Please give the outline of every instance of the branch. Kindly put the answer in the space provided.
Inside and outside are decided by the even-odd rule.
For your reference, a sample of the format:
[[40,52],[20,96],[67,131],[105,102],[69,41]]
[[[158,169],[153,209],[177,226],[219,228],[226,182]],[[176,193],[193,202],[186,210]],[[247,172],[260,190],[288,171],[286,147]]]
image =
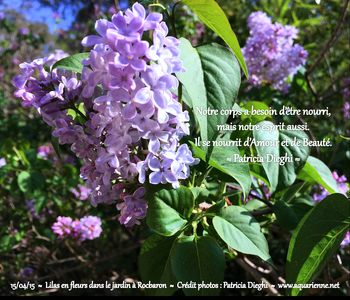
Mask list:
[[65,275],[72,272],[79,270],[83,268],[92,268],[96,266],[96,264],[104,263],[114,259],[139,248],[141,244],[135,244],[135,245],[125,248],[117,253],[103,258],[96,261],[89,261],[83,262],[78,265],[77,266],[62,270],[58,270],[55,274],[47,275],[39,278],[34,281],[36,282],[41,282],[51,280],[54,278],[61,277],[61,278]]
[[317,101],[318,97],[316,89],[313,84],[310,78],[309,79],[309,75],[306,71],[305,75],[305,79],[307,83],[308,87],[312,94],[315,98]]
[[317,92],[310,78],[310,76],[312,73],[323,59],[327,53],[340,36],[340,35],[344,21],[345,22],[348,5],[350,0],[346,0],[345,4],[340,15],[336,28],[333,33],[332,33],[330,38],[321,51],[319,55],[316,60],[305,73],[305,78],[309,89],[317,101],[318,97]]
[[257,269],[258,267],[246,257],[244,255],[243,258],[239,257],[236,258],[236,262],[259,283],[263,283],[268,287],[263,289],[269,292],[269,295],[277,296],[281,296],[281,295],[275,287],[275,286],[270,283]]
[[[256,195],[252,196],[257,200],[260,201],[270,208],[273,208],[273,204],[269,201],[262,198]],[[262,191],[261,191],[262,193],[264,192]]]
[[265,209],[260,210],[256,210],[251,212],[251,215],[255,217],[261,216],[272,213],[273,211],[274,210],[270,207]]
[[306,74],[308,74],[306,76],[310,75],[315,69],[320,62],[321,62],[325,55],[330,49],[333,45],[338,39],[339,38],[343,23],[344,23],[346,18],[346,14],[349,3],[350,0],[346,0],[336,27],[330,38],[324,47],[321,51],[318,57],[311,67],[307,70]]

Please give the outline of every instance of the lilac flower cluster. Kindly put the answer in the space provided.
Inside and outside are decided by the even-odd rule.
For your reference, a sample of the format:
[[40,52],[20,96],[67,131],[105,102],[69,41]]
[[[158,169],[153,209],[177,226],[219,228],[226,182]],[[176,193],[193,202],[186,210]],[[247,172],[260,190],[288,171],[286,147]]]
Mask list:
[[13,83],[16,88],[15,96],[22,98],[22,105],[26,107],[34,107],[39,111],[46,123],[54,127],[63,122],[63,120],[70,122],[72,118],[68,117],[66,112],[69,102],[74,100],[73,98],[82,91],[78,87],[82,85],[78,79],[73,77],[73,74],[60,70],[54,70],[50,73],[50,69],[54,63],[68,55],[61,50],[57,50],[47,57],[36,59],[29,63],[21,63],[19,66],[21,70],[21,74],[16,76],[13,80]]
[[[349,190],[349,186],[347,182],[347,179],[345,175],[339,176],[335,170],[333,173],[332,171],[333,178],[336,180],[339,191],[343,194],[346,195]],[[329,193],[321,186],[317,186],[315,191],[312,197],[315,202],[317,202],[321,201],[329,195]]]
[[53,232],[60,238],[64,238],[71,237],[78,240],[83,241],[88,240],[92,240],[99,237],[102,232],[101,221],[99,217],[91,216],[86,216],[78,220],[72,220],[72,218],[59,216],[56,221],[52,226]]
[[76,198],[83,201],[88,199],[91,192],[91,189],[90,189],[83,185],[79,184],[76,188],[72,188],[70,191],[73,193]]
[[252,12],[248,18],[248,26],[250,30],[250,36],[247,41],[245,46],[242,50],[247,64],[250,75],[250,83],[255,86],[260,86],[264,84],[271,84],[274,89],[286,92],[289,87],[286,79],[295,75],[299,68],[305,64],[308,54],[299,44],[293,44],[298,32],[296,28],[292,26],[285,26],[279,23],[272,23],[271,19],[263,12]]
[[[84,38],[81,44],[92,48],[88,59],[84,60],[81,81],[73,74],[61,70],[47,71],[60,56],[65,56],[60,52],[50,57],[19,65],[23,73],[14,79],[14,84],[17,88],[16,95],[23,99],[23,105],[36,107],[47,123],[54,128],[53,134],[61,144],[71,144],[71,149],[82,161],[81,175],[91,193],[90,200],[93,206],[102,203],[114,203],[121,200],[117,207],[121,211],[120,222],[128,227],[136,224],[146,215],[147,204],[143,197],[144,191],[139,186],[147,181],[153,184],[163,184],[170,183],[175,188],[179,186],[179,180],[189,177],[189,167],[197,163],[187,145],[180,145],[180,139],[189,133],[189,116],[187,111],[182,111],[181,105],[172,91],[178,87],[178,79],[172,74],[183,70],[179,55],[179,40],[168,35],[168,28],[162,20],[162,15],[157,13],[147,13],[142,5],[135,3],[131,9],[113,15],[111,21],[103,19],[97,21],[95,27],[98,34]],[[78,103],[84,103],[84,112],[76,112],[84,116],[84,122],[79,122],[67,113],[68,109],[78,110]],[[151,34],[152,43],[143,40],[143,36],[146,32]]]
[[[110,179],[123,183],[125,179],[131,182],[136,176],[142,184],[148,179],[151,184],[170,183],[175,187],[179,187],[179,180],[187,178],[189,174],[189,166],[196,163],[187,145],[178,146],[180,138],[189,132],[189,116],[187,112],[183,112],[180,104],[171,90],[177,88],[178,82],[173,73],[183,71],[179,57],[178,40],[168,35],[168,28],[162,20],[162,15],[157,13],[147,14],[143,6],[137,3],[132,8],[112,16],[112,21],[98,20],[95,26],[98,35],[88,36],[82,42],[84,46],[93,46],[89,57],[85,62],[82,77],[85,84],[83,91],[85,98],[96,94],[100,95],[93,100],[93,108],[95,112],[91,114],[91,126],[95,132],[95,138],[105,141],[98,151],[97,166],[90,166],[82,172],[93,190],[92,195],[96,202],[103,201],[103,194],[111,190]],[[137,224],[137,220],[145,216],[147,206],[144,200],[140,197],[142,189],[138,189],[132,196],[121,197],[123,201],[118,207],[121,211],[120,222],[126,225]],[[152,45],[142,39],[144,33],[152,30]]]

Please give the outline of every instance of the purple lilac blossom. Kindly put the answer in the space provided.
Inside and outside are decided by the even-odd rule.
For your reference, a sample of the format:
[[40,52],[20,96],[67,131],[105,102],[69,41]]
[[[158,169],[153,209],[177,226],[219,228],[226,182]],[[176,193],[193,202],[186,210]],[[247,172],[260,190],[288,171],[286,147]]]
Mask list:
[[34,272],[34,269],[31,267],[26,267],[20,270],[20,274],[19,275],[21,279],[26,279],[33,276]]
[[[336,180],[339,191],[343,194],[346,195],[349,190],[349,185],[348,187],[347,179],[345,175],[339,176],[335,170],[333,173],[332,171],[333,178]],[[312,196],[314,201],[317,202],[321,201],[326,198],[329,194],[329,192],[325,190],[322,186],[318,186],[317,185],[316,190]]]
[[0,158],[0,168],[1,168],[5,166],[6,166],[7,163],[5,158]]
[[27,27],[23,27],[19,29],[19,30],[20,35],[24,35],[22,36],[28,35],[30,31],[29,30]]
[[72,218],[69,217],[59,216],[56,221],[52,226],[52,229],[55,234],[60,238],[66,237],[71,235],[73,231],[72,228],[72,222],[73,222]]
[[284,92],[288,91],[289,85],[287,81],[288,77],[293,77],[297,72],[306,62],[308,54],[304,48],[298,44],[294,44],[294,41],[297,37],[298,31],[294,26],[283,25],[279,23],[272,23],[271,19],[263,12],[252,12],[248,18],[248,26],[250,30],[250,36],[247,41],[245,46],[242,51],[246,61],[250,75],[249,83],[255,86],[260,86],[264,84],[271,84],[274,89]]
[[78,240],[83,241],[88,240],[92,240],[99,237],[102,233],[101,220],[99,217],[91,216],[86,216],[78,220],[73,220],[69,217],[65,217],[59,216],[52,227],[53,232],[60,238],[66,238],[71,237]]
[[80,240],[84,241],[85,240],[92,240],[99,237],[102,233],[101,222],[100,218],[93,216],[87,216],[80,219],[79,226],[80,236]]
[[341,247],[345,247],[349,245],[350,243],[350,231],[348,231],[345,236],[345,237],[342,242],[341,245]]
[[52,145],[48,144],[49,145],[42,145],[38,147],[37,154],[41,157],[45,159],[48,159],[50,155],[52,155],[54,153],[54,149],[53,149]]
[[110,8],[108,9],[108,13],[109,15],[113,15],[117,13],[118,11],[115,5],[114,5],[110,6]]
[[344,87],[342,90],[342,94],[344,102],[342,109],[344,119],[349,121],[350,117],[350,81],[350,77],[348,77],[342,80],[342,84]]
[[350,102],[346,101],[348,102],[345,102],[342,109],[343,113],[343,116],[345,120],[349,120],[350,118]]
[[[133,193],[139,186],[147,181],[152,184],[171,183],[175,189],[179,184],[179,180],[186,179],[189,175],[189,167],[197,163],[187,145],[180,145],[180,139],[189,133],[189,113],[183,110],[176,96],[170,91],[178,87],[178,80],[172,73],[183,71],[179,53],[179,40],[168,35],[168,29],[159,13],[147,13],[142,5],[135,3],[131,8],[113,15],[111,21],[104,19],[97,20],[95,26],[98,35],[86,36],[81,43],[87,47],[93,47],[88,58],[83,61],[82,80],[80,81],[71,73],[60,70],[51,71],[52,75],[46,71],[58,58],[57,52],[54,56],[19,65],[23,73],[14,79],[14,84],[17,88],[16,96],[22,98],[24,106],[34,106],[41,114],[44,121],[54,128],[53,134],[61,144],[71,144],[71,149],[82,161],[81,175],[91,192],[90,203],[95,206],[100,203],[112,204],[120,201],[116,208],[121,209],[120,222],[128,226],[140,223],[137,221],[145,216],[147,207],[146,202]],[[84,103],[87,120],[84,124],[79,124],[68,115],[66,108],[73,103]],[[151,33],[151,41],[142,40],[144,35],[148,37]],[[133,188],[123,183],[133,182]]]
[[51,209],[47,208],[46,207],[42,209],[40,213],[37,212],[35,206],[35,201],[33,200],[26,200],[25,203],[26,208],[28,211],[32,219],[36,219],[40,221],[40,222],[44,221],[46,216],[48,215],[52,215],[52,213],[53,213]]
[[12,64],[16,65],[20,64],[20,60],[16,57],[12,57]]
[[270,199],[272,194],[271,193],[269,190],[269,188],[262,180],[258,179],[255,177],[253,177],[253,184],[258,188],[255,190],[251,190],[248,196],[248,200],[251,200],[257,197],[269,200]]
[[195,28],[195,34],[190,38],[191,42],[193,45],[197,45],[202,38],[205,32],[205,28],[204,24],[200,23],[196,23]]
[[77,199],[82,200],[86,200],[88,199],[91,192],[91,189],[86,187],[87,186],[81,185],[79,184],[76,188],[72,188],[71,191]]
[[348,78],[344,78],[341,83],[343,84],[341,85],[345,87],[342,90],[342,94],[344,101],[349,101],[350,99],[350,77],[346,77]]
[[0,21],[4,20],[5,18],[5,13],[4,12],[0,12]]
[[119,219],[120,223],[125,225],[127,227],[131,227],[136,224],[140,224],[139,219],[143,219],[146,215],[147,209],[147,202],[144,200],[145,190],[143,187],[139,187],[132,195],[128,195],[123,197],[123,201],[116,206],[121,212]]
[[36,211],[35,206],[35,201],[33,200],[26,200],[25,203],[26,208],[30,214],[33,219],[37,219],[41,221],[43,220],[45,216],[45,212],[44,212],[40,214]]

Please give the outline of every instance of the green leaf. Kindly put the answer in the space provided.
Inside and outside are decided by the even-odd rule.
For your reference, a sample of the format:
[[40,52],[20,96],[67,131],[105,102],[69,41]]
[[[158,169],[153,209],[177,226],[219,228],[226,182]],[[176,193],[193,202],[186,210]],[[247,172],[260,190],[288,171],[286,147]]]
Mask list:
[[32,193],[36,190],[39,190],[43,188],[45,184],[45,179],[41,173],[34,171],[30,173],[26,171],[21,171],[23,172],[20,172],[17,178],[17,183],[20,189],[23,193]]
[[276,216],[278,223],[283,227],[288,230],[292,230],[297,226],[298,222],[298,218],[292,207],[287,203],[282,201],[276,201],[276,202],[273,207],[273,210]]
[[250,119],[251,123],[251,124],[255,124],[259,122],[263,121],[266,119],[270,119],[272,118],[270,114],[265,114],[265,113],[260,115],[256,114],[252,114],[252,110],[259,111],[269,111],[270,109],[268,105],[263,102],[257,101],[250,101],[246,103],[245,103],[243,107],[243,109],[248,110],[248,115],[242,114],[241,118],[242,120],[249,119]]
[[230,24],[225,14],[218,4],[213,0],[183,0],[183,3],[187,5],[199,18],[199,19],[225,41],[228,46],[232,49],[236,56],[238,61],[246,76],[248,79],[248,70],[243,57],[238,40],[230,25]]
[[185,38],[180,38],[180,57],[182,62],[185,67],[185,72],[180,72],[175,75],[184,86],[189,96],[183,99],[190,99],[190,103],[186,103],[193,108],[193,112],[199,124],[201,137],[203,141],[208,139],[207,124],[207,117],[203,114],[197,113],[196,107],[205,110],[207,109],[207,103],[206,88],[204,84],[204,76],[201,61],[198,53],[196,49],[192,47],[191,43]]
[[203,94],[202,101],[207,101],[207,107],[211,109],[217,109],[219,112],[217,116],[206,116],[207,120],[208,140],[214,139],[218,133],[217,125],[221,125],[226,123],[228,116],[220,114],[220,110],[224,109],[232,109],[238,94],[241,78],[239,66],[235,57],[228,49],[220,45],[214,43],[201,46],[195,49],[198,51],[201,60],[204,77],[204,84],[206,88],[206,95]]
[[[230,176],[239,183],[243,191],[244,197],[248,195],[250,189],[251,183],[251,178],[249,170],[249,165],[246,163],[234,162],[227,160],[234,155],[240,155],[239,149],[233,146],[231,147],[214,147],[211,154],[208,164],[214,168]],[[206,161],[206,152],[202,149],[196,146],[190,141],[195,157],[202,159],[200,160]]]
[[298,193],[304,188],[305,184],[305,182],[300,182],[298,183],[293,185],[282,191],[281,198],[280,200],[284,202],[288,202],[295,198]]
[[[262,165],[270,183],[270,191],[273,192],[277,189],[281,189],[288,186],[292,185],[296,179],[299,171],[304,165],[309,155],[309,149],[307,146],[297,145],[294,141],[301,141],[308,136],[302,131],[297,130],[291,131],[283,130],[279,131],[274,129],[272,121],[264,121],[257,124],[262,127],[258,130],[254,130],[253,135],[256,141],[269,141],[279,143],[279,147],[273,145],[269,146],[255,146],[259,156],[263,157]],[[278,158],[282,158],[286,155],[293,158],[293,162],[286,161],[283,165],[275,160],[267,160],[272,157]],[[287,143],[287,145],[283,145],[282,143]]]
[[67,111],[67,115],[72,117],[74,121],[75,117],[76,119],[77,114],[73,109],[68,109]]
[[[308,137],[304,131],[296,130],[292,131],[284,130],[279,132],[279,137],[280,143],[287,141],[289,145],[287,146],[280,146],[280,158],[286,155],[294,157],[294,162],[286,162],[284,166],[280,166],[279,173],[279,183],[278,188],[281,188],[292,185],[295,181],[298,173],[305,164],[309,156],[310,150],[308,146],[303,146],[291,145],[293,140],[302,141],[303,139]],[[299,159],[297,162],[296,158]]]
[[210,192],[208,189],[200,187],[193,187],[192,186],[191,191],[194,196],[195,203],[198,204],[202,202],[206,202],[210,196],[213,197],[214,195],[210,193]]
[[82,61],[87,58],[89,57],[89,52],[85,52],[87,53],[80,53],[69,56],[62,59],[58,61],[53,65],[52,70],[57,69],[55,68],[62,69],[72,71],[76,73],[81,73],[82,71],[83,66]]
[[[208,236],[197,237],[191,236],[186,236],[179,238],[174,248],[171,258],[171,266],[177,281],[188,282],[193,281],[197,283],[197,285],[203,282],[207,284],[212,283],[222,283],[224,278],[225,262],[224,254],[222,250],[214,239]],[[189,296],[198,295],[216,295],[219,293],[219,289],[212,288],[210,289],[199,289],[184,289],[184,293]]]
[[281,7],[279,17],[280,18],[282,19],[286,13],[287,13],[290,8],[290,0],[285,0],[284,2],[283,0],[283,5]]
[[0,253],[2,252],[6,252],[10,251],[13,246],[14,246],[16,242],[16,238],[14,236],[6,235],[5,235],[0,238]]
[[265,204],[259,200],[255,199],[252,199],[248,201],[243,207],[246,209],[250,212],[262,209],[262,208],[266,208],[266,204]]
[[240,252],[247,254],[255,255],[266,261],[271,261],[267,242],[262,232],[259,224],[246,209],[236,206],[231,206],[221,209],[220,215],[213,217],[213,225],[217,233],[228,246]]
[[49,198],[40,191],[38,192],[34,192],[34,195],[35,209],[37,213],[40,213],[47,203],[49,199]]
[[29,172],[25,171],[23,171],[18,175],[17,179],[17,182],[19,187],[22,192],[26,193],[30,188],[30,176]]
[[[280,151],[278,146],[255,146],[256,149],[259,156],[263,158],[262,165],[264,169],[270,184],[270,192],[274,192],[278,186],[279,170],[279,166],[278,162],[271,161],[271,162],[267,161],[268,155],[272,155],[279,158]],[[279,131],[274,129],[269,130],[265,130],[259,129],[261,130],[253,130],[253,136],[256,141],[264,141],[279,142]],[[273,123],[268,121],[264,121],[258,124],[261,126],[265,125],[273,125]]]
[[295,214],[297,216],[298,224],[304,216],[314,207],[314,203],[310,195],[304,195],[293,199],[289,205],[293,210]]
[[[188,40],[181,38],[180,51],[182,61],[185,67],[185,72],[181,72],[176,74],[179,80],[185,88],[187,95],[184,99],[189,106],[193,108],[193,113],[199,125],[202,140],[210,140],[214,139],[217,133],[217,125],[221,125],[226,123],[228,116],[220,115],[220,109],[232,109],[235,100],[237,96],[240,84],[240,70],[236,59],[232,53],[226,48],[217,44],[210,44],[193,48]],[[212,115],[208,116],[203,113],[207,109],[215,109],[219,111],[218,115]]]
[[[302,219],[292,236],[289,246],[286,268],[286,282],[300,284],[305,284],[313,281],[323,268],[327,261],[335,252],[339,247],[347,230],[349,230],[350,218],[350,202],[343,194],[332,194],[318,204]],[[295,288],[290,291],[291,295],[296,296],[301,292],[300,289]]]
[[317,183],[321,185],[330,193],[335,193],[339,192],[339,190],[336,182],[332,175],[332,173],[328,167],[320,160],[312,156],[310,156],[307,160],[305,165],[298,175],[298,178],[310,182]]
[[[162,289],[150,290],[149,294],[156,296],[170,296],[177,290],[176,285],[176,281],[171,269],[171,264],[170,260],[172,253],[173,248],[175,244],[176,237],[164,237],[154,234],[149,237],[142,245],[141,251],[138,262],[139,262],[139,268],[142,281],[145,282],[151,281],[153,283],[163,283],[167,284],[167,289]],[[170,288],[170,284],[174,284],[174,288]]]
[[182,186],[177,189],[163,189],[151,195],[148,200],[149,206],[146,221],[149,227],[159,234],[165,236],[171,236],[175,234],[187,224],[187,219],[191,214],[194,207],[194,197],[190,189]]
[[205,211],[206,215],[209,215],[213,214],[215,215],[221,211],[221,209],[225,206],[226,202],[224,199],[221,199],[221,200],[217,202],[210,207]]

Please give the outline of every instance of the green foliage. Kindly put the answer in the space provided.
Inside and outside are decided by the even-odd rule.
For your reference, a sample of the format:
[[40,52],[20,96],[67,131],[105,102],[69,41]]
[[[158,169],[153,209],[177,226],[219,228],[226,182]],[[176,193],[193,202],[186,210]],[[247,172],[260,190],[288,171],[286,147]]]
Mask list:
[[244,74],[248,77],[248,70],[246,65],[236,36],[232,30],[230,25],[225,14],[218,4],[213,0],[183,0],[184,4],[190,7],[194,12],[199,17],[201,21],[211,29],[226,42],[227,45],[232,49],[235,54],[240,65],[243,70]]
[[[256,149],[259,155],[265,159],[262,165],[267,175],[270,185],[271,192],[274,192],[276,188],[280,189],[292,185],[296,179],[298,173],[305,163],[309,155],[309,149],[307,146],[303,146],[302,143],[304,138],[308,139],[307,135],[302,131],[275,130],[265,129],[253,131],[254,137],[257,141],[269,141],[279,143],[280,147],[274,146],[257,146]],[[272,161],[267,159],[269,155],[276,157],[288,157],[292,158],[292,162],[288,161],[282,164],[275,160]],[[274,124],[268,121],[264,121],[258,124],[262,127],[269,128]],[[300,145],[297,144],[299,141]]]
[[186,89],[190,100],[189,106],[193,108],[193,113],[198,121],[202,140],[212,140],[216,135],[218,131],[217,126],[225,123],[228,117],[224,115],[215,115],[207,116],[203,113],[198,112],[199,109],[206,110],[207,108],[220,110],[223,109],[231,109],[238,94],[238,90],[240,85],[240,71],[237,61],[232,53],[224,47],[217,44],[211,44],[193,48],[188,41],[182,40],[181,44],[182,54],[182,58],[187,72],[177,74],[177,76]]
[[83,66],[82,62],[83,60],[88,58],[89,57],[89,53],[87,52],[85,53],[80,53],[72,55],[68,57],[66,57],[58,61],[52,66],[52,70],[57,69],[55,68],[67,70],[74,72],[79,73],[83,72],[82,71]]
[[[168,289],[159,289],[155,290],[153,294],[156,296],[164,296],[171,295],[177,290],[176,285],[176,280],[174,277],[173,272],[171,268],[171,260],[176,242],[177,236],[165,237],[154,234],[149,237],[143,244],[141,250],[139,258],[139,265],[140,273],[141,277],[144,282],[150,281],[154,283],[163,283],[168,284]],[[169,287],[171,283],[175,287],[173,288]]]
[[210,156],[209,160],[207,160],[207,152],[191,143],[192,148],[195,156],[208,163],[209,166],[223,173],[228,175],[239,183],[242,189],[244,197],[247,196],[250,189],[251,183],[251,177],[249,171],[249,165],[246,163],[234,162],[228,161],[228,158],[235,154],[240,155],[239,149],[236,147],[213,147]]
[[[294,232],[290,242],[288,253],[286,269],[286,282],[291,283],[304,284],[312,281],[322,269],[330,257],[338,248],[347,230],[349,230],[350,220],[349,214],[350,208],[350,202],[343,194],[334,194],[329,196],[313,208],[302,220]],[[289,293],[294,296],[300,294],[301,290],[294,287]]]
[[296,214],[292,207],[287,203],[283,201],[277,201],[273,207],[277,220],[280,225],[288,230],[294,230],[298,223],[298,219]]
[[[174,248],[174,252],[170,262],[176,279],[182,282],[189,282],[193,281],[199,284],[221,283],[224,277],[225,261],[223,252],[215,240],[208,236],[199,237],[193,236],[186,236],[179,238]],[[204,296],[217,295],[219,292],[219,288],[206,288],[198,289],[198,287],[193,289],[184,289],[184,293],[189,296],[200,295]]]
[[36,190],[39,190],[44,188],[45,181],[43,177],[39,172],[35,172],[35,171],[30,173],[26,171],[22,171],[18,176],[17,180],[20,190],[24,193],[34,194]]
[[331,172],[327,166],[323,162],[318,159],[314,157],[310,156],[307,161],[304,167],[299,174],[299,178],[312,183],[317,183],[324,187],[328,192],[332,193],[339,192],[336,181],[333,177]]
[[169,190],[163,189],[153,195],[149,199],[149,208],[147,216],[147,222],[148,226],[160,235],[171,236],[183,228],[186,223],[186,219],[190,216],[194,207],[194,198],[192,193],[187,187],[181,187],[175,190],[173,189]]
[[[186,68],[185,72],[180,72],[175,75],[183,85],[187,92],[189,96],[188,98],[182,98],[189,107],[193,108],[197,107],[203,110],[206,110],[208,106],[208,101],[204,101],[207,97],[205,85],[204,80],[204,75],[200,57],[197,50],[191,46],[191,43],[187,40],[181,37],[180,42],[180,51],[181,59]],[[198,122],[202,140],[208,140],[208,118],[203,114],[198,114],[194,109],[194,114]]]
[[244,103],[242,108],[248,111],[248,115],[242,115],[242,117],[241,117],[243,121],[247,119],[249,119],[250,123],[252,124],[256,124],[265,120],[266,119],[271,119],[271,115],[266,114],[260,115],[252,114],[252,110],[267,111],[269,111],[269,108],[267,104],[263,102],[259,101],[249,101],[246,103]]
[[230,207],[222,208],[219,214],[213,218],[213,225],[220,238],[230,247],[240,252],[257,256],[266,261],[272,261],[269,253],[267,241],[261,231],[259,223],[255,220],[247,210],[241,207],[231,206]]
[[[350,157],[347,128],[350,122],[343,119],[341,107],[346,86],[343,80],[346,76],[349,63],[348,50],[348,29],[338,32],[337,41],[311,73],[308,72],[337,25],[342,4],[334,0],[319,5],[300,1],[183,0],[183,4],[172,6],[172,0],[160,1],[168,7],[167,14],[162,10],[165,21],[175,21],[168,24],[170,31],[186,38],[180,38],[180,54],[186,72],[175,74],[182,85],[176,93],[191,117],[191,136],[180,141],[190,145],[194,155],[201,160],[199,164],[191,167],[190,178],[181,181],[179,189],[164,187],[147,187],[148,211],[146,225],[129,232],[116,224],[116,211],[107,207],[92,208],[88,203],[76,200],[70,190],[82,182],[79,178],[80,161],[72,158],[70,150],[50,137],[50,129],[35,117],[33,112],[22,109],[12,95],[11,79],[18,71],[15,60],[30,61],[40,55],[41,50],[52,47],[54,36],[49,37],[46,27],[29,23],[11,11],[11,18],[0,22],[0,34],[4,37],[0,44],[0,74],[5,74],[0,89],[0,158],[6,158],[6,165],[0,168],[0,218],[3,225],[0,229],[0,282],[20,280],[20,270],[27,266],[33,267],[37,273],[35,278],[52,278],[67,281],[110,280],[110,273],[126,274],[137,281],[139,274],[143,282],[166,283],[169,288],[144,291],[150,295],[165,296],[174,294],[201,295],[233,294],[228,290],[186,288],[179,292],[176,282],[219,283],[223,281],[242,281],[246,276],[235,262],[236,255],[250,257],[258,265],[264,261],[275,264],[278,271],[286,269],[287,283],[308,283],[315,280],[324,281],[321,273],[333,254],[337,252],[346,266],[348,248],[338,249],[344,235],[349,228],[349,199],[337,193],[339,189],[330,171],[335,169],[349,176],[348,168]],[[291,87],[288,93],[282,94],[271,89],[268,84],[260,88],[253,88],[241,79],[240,66],[247,77],[248,73],[235,33],[242,42],[249,36],[245,20],[251,11],[264,10],[276,21],[297,26],[299,30],[298,42],[309,51],[308,65],[289,80]],[[103,217],[104,234],[97,243],[89,242],[85,244],[57,241],[50,228],[58,215],[80,217],[88,213]],[[259,141],[273,141],[286,144],[279,147],[242,147],[194,146],[195,138],[214,141],[229,139],[228,135],[217,130],[217,125],[224,124],[309,124],[309,132],[279,130],[233,131],[230,139],[252,137]],[[208,116],[198,113],[198,109],[279,109],[283,106],[313,108],[329,107],[332,114],[330,119],[307,117],[303,120],[291,116],[251,115],[238,117],[226,116]],[[75,23],[85,30],[72,30],[54,44],[74,54],[81,51],[80,38],[93,28],[95,6],[84,2]],[[265,158],[272,154],[278,158],[292,154],[295,160],[282,165],[276,162],[240,163],[228,159],[235,155],[258,155]],[[52,67],[81,73],[83,59],[88,58],[88,53],[78,53],[61,60]],[[335,146],[331,148],[314,148],[292,145],[292,141],[301,141],[309,136],[316,140],[329,138]],[[331,195],[315,206],[310,196],[316,184],[323,186]],[[73,118],[83,123],[88,112],[77,102],[68,112]],[[38,145],[53,144],[55,152],[48,160],[37,156]],[[199,20],[212,30],[197,37]],[[25,37],[17,35],[18,27],[28,25],[31,33]],[[339,269],[330,264],[331,275],[338,276]],[[35,210],[28,209],[27,200],[33,200]],[[292,289],[289,294],[296,295],[306,292]],[[292,233],[287,259],[285,263],[287,244]],[[89,268],[82,269],[82,260],[89,262]],[[135,258],[139,251],[138,272],[135,265]],[[149,10],[160,11],[159,6],[150,6]],[[239,293],[255,294],[253,289]],[[104,14],[109,7],[100,6]],[[231,48],[217,44],[223,42]],[[143,1],[148,5],[155,1]],[[333,291],[322,291],[325,295]],[[275,280],[267,274],[267,279]]]

